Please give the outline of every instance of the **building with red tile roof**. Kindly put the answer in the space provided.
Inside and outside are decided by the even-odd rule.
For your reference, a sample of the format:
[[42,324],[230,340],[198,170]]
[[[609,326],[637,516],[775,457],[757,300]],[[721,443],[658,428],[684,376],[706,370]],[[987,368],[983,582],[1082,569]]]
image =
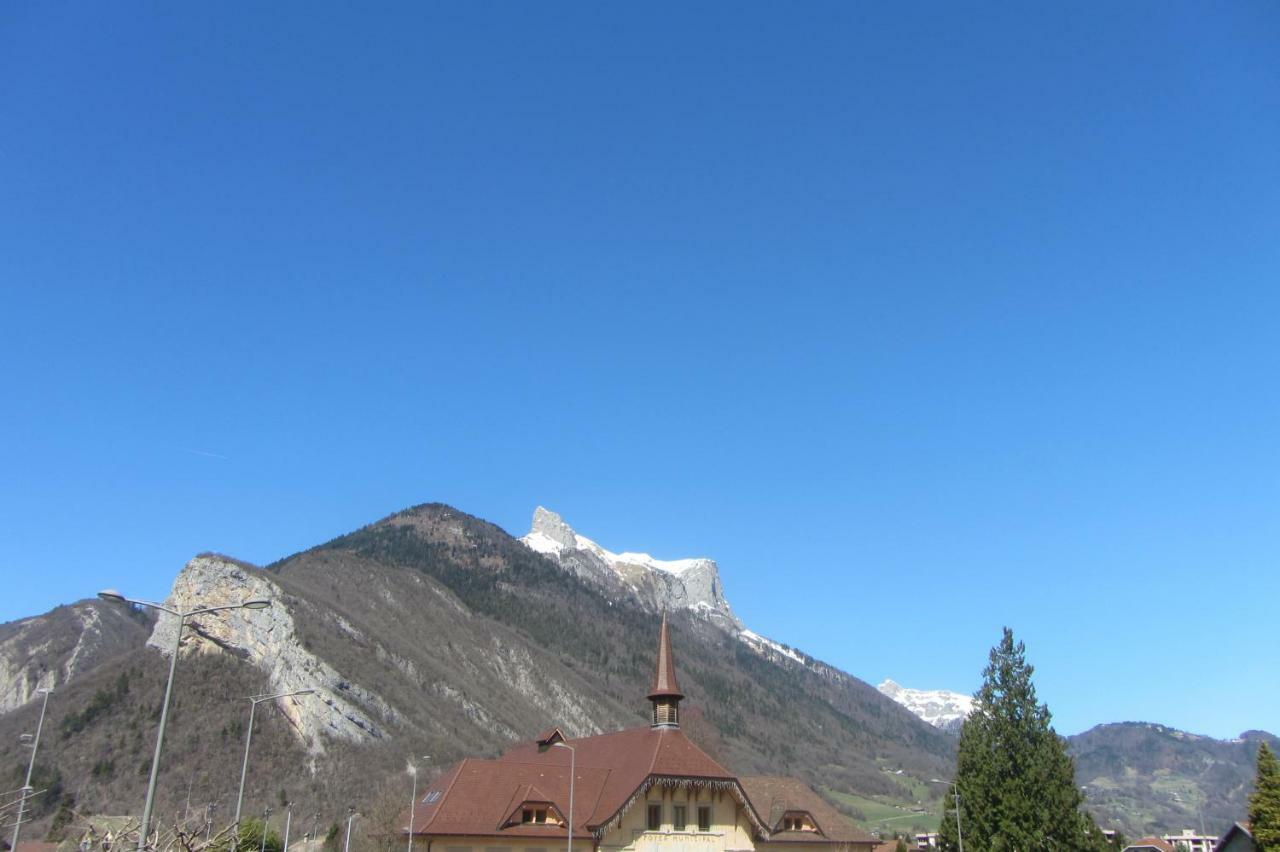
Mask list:
[[1176,852],[1175,847],[1171,844],[1159,838],[1153,837],[1147,837],[1133,841],[1125,848],[1124,852]]
[[567,739],[559,728],[550,728],[533,741],[518,744],[496,759],[465,759],[443,771],[404,818],[424,852],[547,852],[568,845],[617,852],[786,852],[797,844],[840,852],[869,852],[876,842],[798,779],[774,776],[736,776],[688,739],[679,726],[679,703],[683,698],[676,675],[666,616],[660,630],[658,660],[650,693],[652,724],[595,736]]

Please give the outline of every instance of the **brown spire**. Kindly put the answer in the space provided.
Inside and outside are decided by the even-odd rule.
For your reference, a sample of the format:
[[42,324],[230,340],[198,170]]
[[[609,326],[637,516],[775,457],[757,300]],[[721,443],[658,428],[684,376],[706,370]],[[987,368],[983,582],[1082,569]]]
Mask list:
[[678,726],[678,703],[684,696],[680,691],[673,661],[666,614],[664,610],[661,627],[657,663],[651,691],[647,697],[653,704],[653,725],[658,726]]

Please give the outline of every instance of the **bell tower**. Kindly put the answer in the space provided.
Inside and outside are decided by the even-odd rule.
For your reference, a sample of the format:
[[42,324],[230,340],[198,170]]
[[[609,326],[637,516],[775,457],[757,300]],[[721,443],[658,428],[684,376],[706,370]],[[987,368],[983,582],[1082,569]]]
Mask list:
[[679,702],[684,697],[679,689],[672,657],[667,618],[664,610],[660,633],[657,663],[652,687],[648,697],[652,704],[652,728],[679,728]]

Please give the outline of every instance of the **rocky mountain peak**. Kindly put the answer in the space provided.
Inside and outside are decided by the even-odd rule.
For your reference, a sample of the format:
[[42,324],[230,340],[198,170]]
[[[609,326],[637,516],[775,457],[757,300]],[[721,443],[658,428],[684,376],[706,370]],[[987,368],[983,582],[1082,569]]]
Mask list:
[[576,533],[558,514],[539,505],[535,510],[530,535],[540,535],[563,548],[571,548],[576,546]]
[[957,732],[974,706],[972,696],[946,690],[921,690],[904,687],[890,679],[886,679],[876,687],[879,692],[904,707],[923,720],[936,727],[950,731]]
[[540,506],[534,512],[530,533],[520,539],[525,546],[554,560],[563,568],[578,577],[604,589],[612,598],[631,597],[653,612],[678,609],[694,609],[722,626],[736,631],[743,627],[724,596],[718,568],[714,560],[703,558],[660,560],[646,553],[626,552],[614,553],[576,532],[556,513]]

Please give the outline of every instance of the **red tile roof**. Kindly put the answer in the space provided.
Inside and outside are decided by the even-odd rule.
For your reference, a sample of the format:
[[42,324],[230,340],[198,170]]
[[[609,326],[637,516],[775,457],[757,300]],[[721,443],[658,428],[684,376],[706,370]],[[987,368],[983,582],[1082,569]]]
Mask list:
[[1153,849],[1159,852],[1176,852],[1175,848],[1170,844],[1160,838],[1148,837],[1133,841],[1126,846],[1125,851],[1132,850],[1146,850]]
[[[799,779],[783,776],[742,776],[739,780],[754,808],[765,819],[771,830],[769,841],[774,842],[812,842],[874,843],[875,839],[858,828],[810,787]],[[820,833],[778,830],[785,812],[806,811],[813,819]]]
[[[538,800],[553,803],[567,818],[569,811],[569,772],[571,756],[568,748],[539,748],[536,742],[525,742],[495,760],[466,759],[447,770],[419,799],[413,816],[414,834],[529,834],[539,836],[566,832],[563,827],[538,825],[502,827],[508,816],[522,803],[514,799],[531,785],[539,791]],[[576,771],[573,816],[575,835],[583,835],[613,820],[636,794],[665,779],[693,779],[742,791],[733,775],[691,742],[679,728],[640,727],[566,742],[576,750]]]

